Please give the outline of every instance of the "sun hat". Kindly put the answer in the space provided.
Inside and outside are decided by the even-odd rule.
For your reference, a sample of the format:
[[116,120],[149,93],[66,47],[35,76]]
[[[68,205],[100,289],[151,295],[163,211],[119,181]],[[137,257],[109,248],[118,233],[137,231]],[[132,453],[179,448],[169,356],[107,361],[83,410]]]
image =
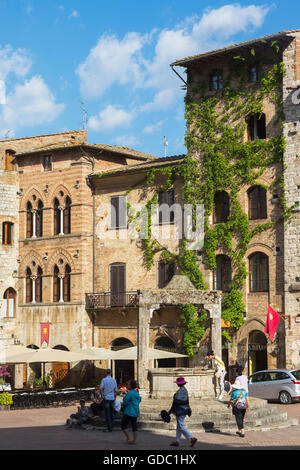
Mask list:
[[160,414],[161,418],[164,422],[169,423],[171,418],[170,417],[170,416],[166,410],[162,410]]
[[183,385],[187,383],[184,378],[185,377],[178,377],[174,383],[176,383],[178,385]]
[[243,389],[243,386],[239,380],[237,380],[233,383],[235,384],[232,384],[232,389]]

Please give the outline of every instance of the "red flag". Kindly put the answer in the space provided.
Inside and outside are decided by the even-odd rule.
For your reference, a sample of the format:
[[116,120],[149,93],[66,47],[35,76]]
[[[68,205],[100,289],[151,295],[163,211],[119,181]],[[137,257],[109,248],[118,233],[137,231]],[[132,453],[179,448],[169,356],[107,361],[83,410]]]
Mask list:
[[41,323],[41,346],[45,340],[49,345],[49,333],[50,323]]
[[278,325],[280,321],[280,316],[269,304],[268,309],[268,311],[266,323],[264,332],[268,334],[272,342]]

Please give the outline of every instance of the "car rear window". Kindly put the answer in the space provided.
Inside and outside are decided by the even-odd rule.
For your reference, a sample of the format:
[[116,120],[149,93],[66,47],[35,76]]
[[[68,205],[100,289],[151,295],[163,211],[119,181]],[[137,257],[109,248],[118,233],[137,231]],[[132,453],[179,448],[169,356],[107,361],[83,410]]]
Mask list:
[[300,380],[300,370],[295,370],[297,371],[293,371],[292,373],[294,377],[298,380]]

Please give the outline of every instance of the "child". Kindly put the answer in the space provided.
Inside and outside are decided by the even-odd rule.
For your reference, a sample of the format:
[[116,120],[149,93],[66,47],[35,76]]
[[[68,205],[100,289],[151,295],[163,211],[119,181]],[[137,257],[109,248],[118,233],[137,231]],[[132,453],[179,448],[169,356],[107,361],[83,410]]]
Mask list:
[[[126,443],[131,444],[135,444],[137,437],[137,419],[139,416],[139,405],[141,401],[141,398],[138,391],[138,386],[136,381],[132,380],[129,385],[129,392],[124,396],[122,405],[123,411],[123,416],[121,426],[122,430],[126,437]],[[133,439],[131,440],[127,429],[130,423],[131,424],[133,435]]]

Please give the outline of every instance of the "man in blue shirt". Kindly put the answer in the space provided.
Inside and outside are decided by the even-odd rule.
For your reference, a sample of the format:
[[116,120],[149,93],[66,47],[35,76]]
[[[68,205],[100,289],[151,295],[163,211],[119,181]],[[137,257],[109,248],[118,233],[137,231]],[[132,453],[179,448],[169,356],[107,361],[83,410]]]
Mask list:
[[101,381],[100,388],[103,399],[104,408],[107,426],[107,432],[112,432],[113,423],[114,419],[114,406],[115,398],[117,391],[117,385],[116,380],[111,377],[111,371],[109,368],[107,371],[107,376]]

